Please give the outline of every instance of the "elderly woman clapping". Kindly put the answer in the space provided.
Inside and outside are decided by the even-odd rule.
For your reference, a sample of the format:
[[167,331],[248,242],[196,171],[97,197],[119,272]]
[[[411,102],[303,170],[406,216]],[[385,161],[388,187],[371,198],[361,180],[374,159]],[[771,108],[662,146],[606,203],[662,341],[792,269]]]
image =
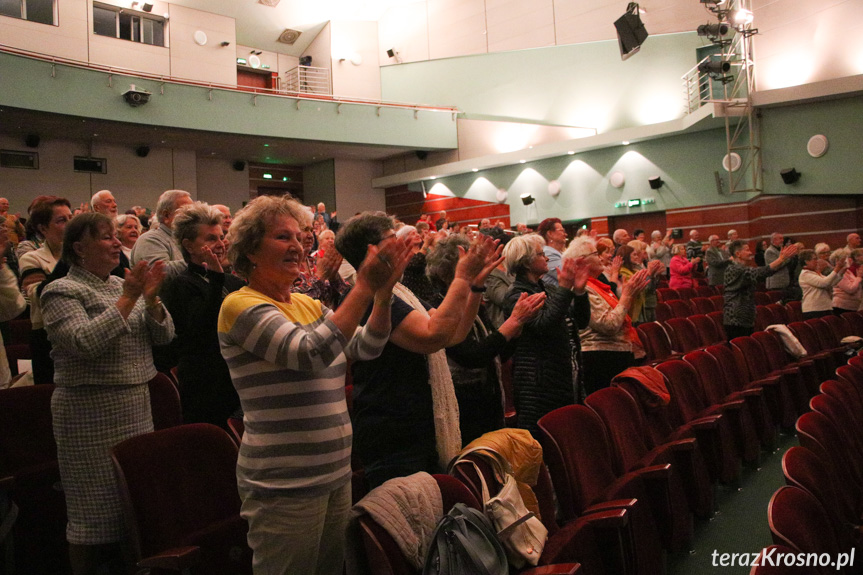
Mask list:
[[513,356],[513,385],[519,427],[538,434],[537,420],[552,410],[578,402],[578,372],[574,360],[578,347],[577,334],[573,334],[567,323],[568,316],[573,317],[577,325],[585,325],[589,315],[589,305],[584,291],[587,275],[583,262],[565,258],[557,274],[558,286],[543,285],[541,279],[548,271],[548,259],[543,251],[544,242],[540,236],[531,234],[512,238],[503,251],[507,271],[516,277],[506,296],[507,314],[512,315],[523,293],[530,295],[544,293],[547,297],[545,305],[536,316],[525,324]]
[[[394,240],[370,247],[358,270],[356,283],[335,312],[305,294],[291,293],[302,266],[304,229],[310,224],[311,215],[301,203],[283,197],[261,196],[237,213],[229,231],[229,257],[236,271],[248,279],[249,285],[225,297],[218,320],[219,340],[243,409],[245,429],[237,467],[238,487],[243,502],[241,514],[249,523],[248,539],[256,572],[342,574],[344,537],[351,500],[350,486],[352,430],[345,399],[346,357],[369,360],[380,354],[389,336],[392,289],[410,258],[406,244]],[[370,316],[362,329],[357,326],[371,306]]]
[[223,212],[200,201],[179,208],[172,223],[172,234],[180,248],[188,267],[161,290],[164,303],[174,319],[178,360],[177,374],[185,423],[206,422],[226,428],[228,418],[238,412],[240,403],[227,366],[221,354],[217,330],[219,312],[225,296],[242,288],[245,282],[224,271],[221,264],[225,251],[222,235]]
[[125,281],[110,274],[120,261],[121,245],[116,237],[113,220],[104,214],[86,213],[74,217],[65,228],[62,260],[70,265],[68,275],[49,284],[41,295],[44,322],[53,350],[56,389],[51,400],[54,434],[69,520],[66,532],[73,573],[96,573],[100,564],[109,563],[109,573],[127,572],[122,563],[123,545],[127,536],[116,478],[110,456],[110,448],[124,440],[153,430],[148,383],[156,374],[151,351],[152,344],[167,344],[174,335],[173,323],[157,294],[165,274],[163,262],[141,262],[126,272]]
[[565,252],[565,257],[583,257],[589,267],[590,278],[586,281],[590,305],[590,322],[580,333],[584,363],[584,379],[587,394],[608,386],[612,378],[625,369],[634,365],[637,359],[644,357],[645,353],[637,333],[632,325],[631,314],[636,298],[644,291],[650,280],[649,271],[645,269],[635,272],[623,286],[619,298],[608,285],[597,279],[604,269],[596,250],[596,245],[592,239],[585,237],[575,239]]

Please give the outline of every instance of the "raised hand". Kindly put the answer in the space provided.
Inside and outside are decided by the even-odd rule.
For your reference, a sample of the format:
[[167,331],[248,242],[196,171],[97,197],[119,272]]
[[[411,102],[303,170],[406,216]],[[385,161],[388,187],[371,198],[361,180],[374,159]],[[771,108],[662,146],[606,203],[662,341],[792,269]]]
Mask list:
[[460,254],[455,273],[455,278],[460,278],[472,283],[484,282],[484,277],[480,277],[487,267],[491,266],[485,273],[486,277],[497,265],[501,249],[497,244],[497,241],[486,235],[479,235],[471,244],[467,252],[459,247]]
[[640,270],[631,276],[628,282],[622,287],[622,295],[626,295],[630,297],[636,297],[647,287],[650,281],[648,270],[644,269],[645,270]]
[[651,277],[654,277],[660,274],[664,271],[664,264],[659,260],[651,260],[648,264],[647,269]]
[[200,249],[204,259],[203,267],[214,272],[223,273],[223,268],[221,262],[218,257],[214,254],[209,246],[205,245]]
[[326,280],[334,280],[343,259],[341,255],[333,246],[328,250],[324,251],[323,255],[318,259],[316,271],[316,275],[319,279]]
[[581,257],[576,259],[575,273],[573,279],[572,289],[578,292],[582,292],[584,290],[591,275],[591,266],[586,257]]
[[135,266],[130,269],[125,270],[125,278],[123,286],[123,295],[131,299],[136,300],[142,295],[147,274],[149,270],[149,264],[145,261],[139,261]]
[[154,302],[158,294],[162,283],[165,277],[165,262],[161,261],[154,261],[145,271],[143,279],[142,294],[149,305]]
[[622,266],[623,260],[622,256],[617,255],[612,260],[610,272],[613,274],[617,274]]
[[520,327],[529,322],[537,316],[544,305],[547,297],[544,292],[529,295],[525,292],[523,292],[516,303],[510,316]]
[[[375,292],[391,282],[394,284],[401,276],[410,258],[410,246],[404,241],[394,238],[384,242],[381,246],[369,245],[366,257],[357,273],[357,283],[364,282]],[[391,281],[395,275],[395,281]]]
[[780,258],[784,260],[792,257],[797,254],[799,247],[795,244],[790,244],[782,249],[780,252]]

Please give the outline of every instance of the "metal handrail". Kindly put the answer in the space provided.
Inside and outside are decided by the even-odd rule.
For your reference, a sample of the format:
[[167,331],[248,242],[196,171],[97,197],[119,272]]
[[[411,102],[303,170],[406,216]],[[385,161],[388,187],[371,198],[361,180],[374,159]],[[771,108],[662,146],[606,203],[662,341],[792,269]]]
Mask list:
[[313,67],[307,66],[298,66],[285,73],[285,91],[289,93],[332,95],[332,90],[330,71],[328,68]]
[[194,86],[223,91],[250,93],[299,100],[329,101],[335,103],[345,103],[374,106],[380,108],[402,108],[416,111],[440,112],[449,113],[454,115],[460,113],[456,106],[434,106],[337,96],[331,94],[287,93],[283,90],[254,87],[240,87],[236,85],[179,78],[148,73],[122,67],[94,64],[16,48],[0,43],[0,52],[49,63],[53,66],[59,65],[80,69],[103,72],[109,75],[109,85],[113,74],[156,81],[167,84]]

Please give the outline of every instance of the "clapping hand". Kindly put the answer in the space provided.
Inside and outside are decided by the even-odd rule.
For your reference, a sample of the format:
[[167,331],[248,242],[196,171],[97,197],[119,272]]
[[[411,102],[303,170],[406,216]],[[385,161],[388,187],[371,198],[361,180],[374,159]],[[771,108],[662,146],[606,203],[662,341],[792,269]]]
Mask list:
[[412,256],[410,246],[403,240],[393,238],[384,242],[379,246],[369,245],[366,257],[357,273],[357,283],[364,282],[376,293],[387,288],[391,290],[393,285],[399,280]]
[[341,265],[343,258],[339,252],[333,247],[324,251],[322,256],[318,259],[316,271],[316,276],[322,280],[333,280],[338,272],[338,270]]
[[510,316],[517,323],[519,327],[523,326],[537,316],[544,305],[547,297],[543,291],[535,294],[529,295],[525,292],[523,292],[516,303]]
[[623,287],[622,294],[634,297],[640,294],[648,285],[650,281],[650,278],[648,270],[644,269],[634,273]]
[[499,264],[502,260],[501,254],[503,247],[499,245],[499,240],[494,240],[489,236],[481,234],[474,239],[467,251],[460,247],[460,253],[459,260],[456,266],[455,277],[464,279],[478,287],[483,286],[486,278]]
[[221,262],[218,257],[214,254],[209,246],[206,245],[201,248],[201,253],[204,259],[203,266],[206,270],[211,270],[218,273],[223,273],[223,268]]

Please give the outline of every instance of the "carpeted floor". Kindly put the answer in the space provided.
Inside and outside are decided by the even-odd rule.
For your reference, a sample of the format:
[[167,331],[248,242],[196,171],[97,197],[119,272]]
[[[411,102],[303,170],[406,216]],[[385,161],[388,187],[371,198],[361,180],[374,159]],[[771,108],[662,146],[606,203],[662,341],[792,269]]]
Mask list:
[[751,567],[741,566],[739,558],[736,566],[721,566],[719,562],[723,553],[755,553],[772,544],[767,518],[767,506],[774,492],[785,483],[782,471],[782,457],[789,448],[798,444],[796,436],[780,435],[777,442],[777,449],[771,453],[763,452],[760,470],[743,467],[739,484],[735,487],[719,486],[716,495],[719,510],[711,521],[696,520],[694,545],[694,553],[675,553],[668,556],[668,575],[747,575]]

